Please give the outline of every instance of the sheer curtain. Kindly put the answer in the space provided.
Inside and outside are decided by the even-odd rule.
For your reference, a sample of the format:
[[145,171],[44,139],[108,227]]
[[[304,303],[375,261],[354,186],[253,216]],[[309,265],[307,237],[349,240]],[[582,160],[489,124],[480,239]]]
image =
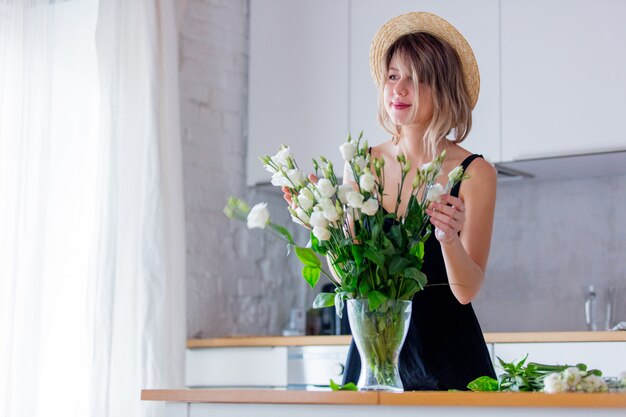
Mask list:
[[82,0],[0,0],[0,416],[97,416],[159,415],[159,409],[139,402],[141,388],[182,386],[185,336],[184,272],[184,228],[178,116],[176,19],[171,0],[112,1]]
[[185,253],[181,156],[178,110],[178,65],[176,18],[174,3],[170,0],[131,1],[123,0],[107,0],[100,3],[96,36],[101,84],[102,168],[101,188],[108,195],[100,219],[100,234],[95,341],[95,402],[94,415],[111,416],[130,416],[150,413],[147,407],[155,404],[139,404],[137,398],[141,388],[179,387],[183,385],[183,369],[185,338],[184,301],[185,291],[184,257]]

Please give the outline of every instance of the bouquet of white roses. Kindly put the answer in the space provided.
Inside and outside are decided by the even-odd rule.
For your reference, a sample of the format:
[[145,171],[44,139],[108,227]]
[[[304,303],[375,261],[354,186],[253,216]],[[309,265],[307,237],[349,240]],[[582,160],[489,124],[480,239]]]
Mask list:
[[[375,310],[380,304],[390,299],[409,300],[427,285],[427,278],[421,269],[424,257],[424,243],[431,233],[431,226],[426,210],[428,205],[450,191],[453,186],[465,178],[461,165],[450,171],[445,187],[437,182],[445,155],[445,151],[428,164],[413,169],[402,153],[396,157],[402,171],[394,211],[386,212],[381,205],[384,191],[384,159],[371,158],[366,141],[361,142],[362,134],[356,140],[350,137],[340,147],[350,182],[340,185],[331,162],[323,157],[313,161],[316,181],[311,181],[298,166],[289,148],[283,145],[276,155],[260,157],[265,167],[272,175],[271,184],[287,188],[293,203],[288,209],[294,222],[311,230],[309,246],[303,248],[296,245],[287,229],[270,221],[265,203],[261,203],[250,209],[245,202],[231,197],[224,210],[227,216],[248,222],[248,228],[260,227],[272,230],[294,247],[298,257],[304,265],[302,275],[312,288],[317,282],[323,272],[335,286],[335,293],[320,293],[314,301],[314,307],[319,308],[335,305],[340,316],[345,299],[367,299],[371,309]],[[412,168],[415,174],[411,184],[412,190],[405,213],[399,213],[401,191]],[[326,256],[339,279],[335,278],[323,270],[317,254]]]

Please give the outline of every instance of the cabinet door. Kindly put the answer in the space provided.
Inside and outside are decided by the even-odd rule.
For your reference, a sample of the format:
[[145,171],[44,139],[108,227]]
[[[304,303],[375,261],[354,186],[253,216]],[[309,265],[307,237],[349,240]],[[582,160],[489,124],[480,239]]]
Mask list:
[[499,44],[498,0],[478,0],[470,2],[460,0],[440,1],[434,0],[424,1],[404,0],[383,1],[371,0],[351,1],[350,62],[350,128],[353,133],[364,129],[364,136],[374,145],[389,139],[389,134],[380,128],[377,123],[378,93],[370,74],[369,59],[369,48],[377,29],[390,19],[398,15],[415,11],[423,11],[437,14],[451,23],[464,35],[474,50],[481,76],[481,89],[478,101],[473,113],[473,126],[469,136],[461,145],[473,152],[481,153],[492,162],[500,162]]
[[626,15],[626,2],[614,0],[582,1],[558,0],[502,0],[502,155],[504,161],[621,149],[626,149],[626,137],[618,126],[626,114],[626,27],[623,22]]
[[[496,368],[500,365],[495,357],[499,357],[506,362],[522,359],[528,353],[528,361],[549,364],[567,364],[574,365],[578,363],[584,363],[591,369],[598,369],[602,371],[604,376],[616,376],[622,371],[626,371],[626,342],[564,342],[562,343],[496,343],[494,347],[494,363]],[[496,373],[502,372],[497,369]]]
[[186,353],[185,376],[185,385],[190,388],[199,387],[287,387],[287,347],[234,347],[230,348],[209,348],[187,349]]
[[290,146],[301,168],[308,172],[312,170],[311,158],[323,155],[332,160],[340,176],[343,166],[338,148],[343,142],[348,131],[348,0],[250,0],[250,36],[247,169],[249,185],[268,182],[270,177],[258,160],[258,156],[276,153],[280,144],[285,144]]

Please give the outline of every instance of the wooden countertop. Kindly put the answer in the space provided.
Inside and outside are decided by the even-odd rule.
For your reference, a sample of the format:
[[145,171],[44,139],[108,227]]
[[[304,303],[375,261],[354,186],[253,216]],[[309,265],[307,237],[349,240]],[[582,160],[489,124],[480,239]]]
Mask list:
[[[264,336],[260,337],[251,336],[247,337],[230,337],[199,339],[188,339],[187,348],[266,346],[313,346],[346,345],[350,344],[351,336]],[[487,343],[523,343],[546,342],[594,342],[617,341],[626,341],[626,331],[605,331],[589,332],[524,332],[502,333],[485,333],[484,336]]]
[[194,403],[246,403],[269,404],[334,404],[357,405],[420,406],[518,407],[603,408],[626,408],[626,393],[567,393],[551,394],[526,392],[506,393],[463,392],[432,391],[396,393],[373,392],[327,391],[308,391],[276,389],[183,389],[179,390],[142,390],[141,400]]

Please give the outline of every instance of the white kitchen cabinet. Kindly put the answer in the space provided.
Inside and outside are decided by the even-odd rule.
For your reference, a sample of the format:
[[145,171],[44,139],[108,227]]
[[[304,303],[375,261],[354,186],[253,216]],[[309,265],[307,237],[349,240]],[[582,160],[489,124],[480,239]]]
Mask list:
[[185,385],[189,387],[283,387],[287,386],[287,346],[278,346],[276,347],[223,347],[192,349],[186,349],[185,374]]
[[466,38],[474,50],[481,76],[481,86],[479,98],[473,113],[473,126],[470,134],[462,145],[474,152],[481,153],[492,162],[500,162],[499,42],[499,27],[498,0],[480,0],[469,2],[462,0],[439,1],[435,0],[424,1],[404,0],[385,1],[369,0],[351,1],[350,48],[350,128],[353,133],[362,130],[370,143],[376,144],[388,139],[389,134],[379,127],[377,121],[377,89],[370,74],[369,59],[369,50],[371,42],[378,28],[395,16],[413,11],[424,11],[436,14],[453,24]]
[[506,362],[522,359],[528,353],[527,361],[548,364],[565,364],[574,365],[578,363],[584,363],[591,369],[598,369],[602,371],[604,376],[616,376],[622,371],[626,371],[626,342],[560,342],[556,343],[494,343],[494,362],[497,374],[501,372],[498,368],[499,364],[496,358],[497,356]]
[[617,128],[626,114],[626,27],[623,22],[626,15],[626,2],[615,0],[582,1],[560,0],[501,0],[502,82],[502,160],[506,161],[622,149],[626,149],[626,138],[622,130]]
[[343,166],[338,148],[345,139],[348,131],[348,0],[250,0],[250,7],[248,120],[247,185],[269,182],[270,177],[257,158],[262,155],[274,155],[282,143],[290,146],[301,168],[308,172],[312,171],[311,158],[323,155],[329,158],[338,168],[337,172],[342,172]]

